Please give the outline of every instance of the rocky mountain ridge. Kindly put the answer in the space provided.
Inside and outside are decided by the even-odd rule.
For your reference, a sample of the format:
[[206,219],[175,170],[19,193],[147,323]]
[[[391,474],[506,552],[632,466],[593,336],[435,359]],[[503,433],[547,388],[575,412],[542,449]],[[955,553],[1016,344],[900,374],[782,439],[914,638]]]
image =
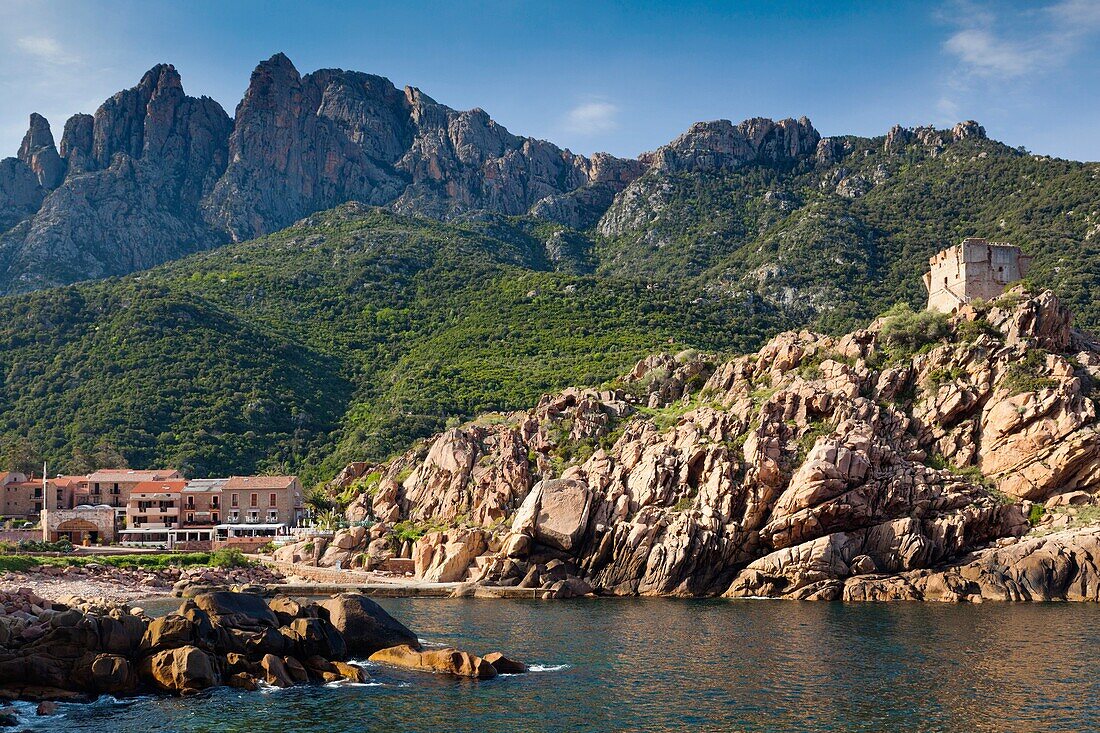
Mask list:
[[13,292],[130,272],[229,241],[239,241],[280,229],[313,212],[352,200],[445,219],[473,209],[520,215],[539,203],[543,211],[565,211],[582,220],[642,171],[642,164],[601,154],[586,159],[544,141],[514,136],[479,109],[459,112],[438,103],[414,87],[397,90],[387,78],[330,68],[302,76],[284,54],[278,54],[258,65],[232,119],[213,99],[186,96],[176,68],[163,63],[147,72],[136,87],[116,94],[91,115],[76,115],[67,122],[59,150],[46,120],[36,113],[17,156],[0,164],[0,223],[7,232],[0,240],[3,291]]
[[[213,99],[185,95],[179,73],[168,63],[153,67],[134,88],[118,92],[92,115],[78,114],[66,122],[59,147],[46,120],[35,113],[16,157],[0,161],[0,292],[11,293],[132,272],[231,241],[241,241],[278,230],[314,212],[355,201],[445,220],[481,210],[506,215],[527,215],[607,236],[622,236],[648,220],[637,208],[651,199],[650,183],[631,185],[648,171],[647,180],[685,173],[716,174],[749,165],[833,168],[855,149],[848,138],[822,138],[806,118],[774,121],[757,117],[735,125],[725,120],[697,123],[671,143],[631,161],[600,153],[585,158],[541,140],[513,135],[480,109],[456,112],[413,87],[398,88],[381,76],[327,68],[303,76],[281,52],[258,65],[232,119]],[[895,128],[886,139],[887,148],[921,145],[934,152],[962,138],[985,137],[983,128],[969,121],[950,131]],[[840,175],[838,190],[863,191],[865,181]]]
[[384,465],[350,464],[328,489],[353,524],[327,544],[293,545],[277,550],[277,559],[329,565],[379,564],[396,554],[412,558],[420,578],[543,588],[551,597],[590,592],[619,594],[765,596],[803,599],[1100,600],[1100,543],[1093,506],[1100,487],[1100,430],[1093,390],[1100,375],[1100,344],[1071,328],[1069,313],[1049,291],[1033,296],[1018,288],[992,303],[969,306],[950,319],[930,312],[893,311],[866,328],[836,339],[807,331],[782,333],[755,353],[721,363],[693,353],[648,357],[615,384],[545,396],[532,411],[486,417],[443,433]]

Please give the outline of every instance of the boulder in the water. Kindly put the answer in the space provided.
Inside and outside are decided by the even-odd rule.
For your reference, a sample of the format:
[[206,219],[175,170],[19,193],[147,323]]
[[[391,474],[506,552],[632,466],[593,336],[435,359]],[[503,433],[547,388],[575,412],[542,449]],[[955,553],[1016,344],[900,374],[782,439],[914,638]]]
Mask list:
[[370,655],[385,648],[402,645],[407,645],[418,651],[420,646],[417,636],[368,597],[358,594],[339,594],[316,604],[327,612],[329,621],[343,637],[350,655]]
[[400,645],[378,651],[369,657],[370,661],[419,671],[482,679],[490,679],[499,674],[493,665],[481,657],[452,648],[436,649],[421,651],[407,645]]

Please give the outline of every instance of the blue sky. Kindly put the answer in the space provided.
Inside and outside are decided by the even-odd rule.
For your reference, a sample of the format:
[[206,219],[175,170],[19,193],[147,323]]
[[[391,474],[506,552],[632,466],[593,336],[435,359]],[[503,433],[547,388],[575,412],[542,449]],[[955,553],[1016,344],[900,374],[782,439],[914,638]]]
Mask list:
[[66,117],[75,112],[92,112],[108,95],[132,85],[156,62],[171,62],[180,70],[187,93],[215,97],[231,115],[257,62],[283,50],[302,73],[329,66],[383,74],[399,86],[410,84],[454,108],[481,107],[515,133],[545,138],[583,154],[601,150],[628,157],[664,144],[699,119],[808,116],[823,134],[883,134],[892,124],[947,126],[961,119],[978,119],[993,137],[1035,152],[1082,160],[1100,161],[1100,0],[984,4],[967,0],[904,2],[603,3],[597,2],[252,2],[241,0],[169,2],[4,0],[0,6],[0,156],[14,154],[33,110],[48,116],[58,140]]

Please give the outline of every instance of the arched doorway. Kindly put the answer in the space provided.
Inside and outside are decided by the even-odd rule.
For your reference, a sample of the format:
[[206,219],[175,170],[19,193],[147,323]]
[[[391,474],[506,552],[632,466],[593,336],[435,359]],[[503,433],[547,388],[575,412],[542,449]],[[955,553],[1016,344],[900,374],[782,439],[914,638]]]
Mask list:
[[96,524],[85,519],[70,519],[59,524],[54,531],[54,541],[64,538],[68,539],[75,545],[83,545],[86,540],[90,543],[95,543],[99,540],[100,529]]

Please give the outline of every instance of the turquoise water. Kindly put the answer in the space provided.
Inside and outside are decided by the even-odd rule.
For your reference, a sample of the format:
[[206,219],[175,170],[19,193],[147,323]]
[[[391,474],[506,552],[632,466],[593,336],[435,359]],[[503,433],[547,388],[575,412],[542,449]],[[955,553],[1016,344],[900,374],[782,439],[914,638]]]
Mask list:
[[381,599],[382,604],[430,643],[450,643],[482,654],[498,649],[545,670],[481,683],[374,668],[371,685],[295,688],[258,693],[221,689],[187,700],[146,698],[122,703],[105,700],[90,706],[63,705],[59,716],[25,721],[42,730],[103,731],[478,731],[857,731],[1100,731],[1100,607],[1068,604],[1035,605],[839,604],[772,601],[694,601],[651,599],[608,599],[559,602],[417,599]]

